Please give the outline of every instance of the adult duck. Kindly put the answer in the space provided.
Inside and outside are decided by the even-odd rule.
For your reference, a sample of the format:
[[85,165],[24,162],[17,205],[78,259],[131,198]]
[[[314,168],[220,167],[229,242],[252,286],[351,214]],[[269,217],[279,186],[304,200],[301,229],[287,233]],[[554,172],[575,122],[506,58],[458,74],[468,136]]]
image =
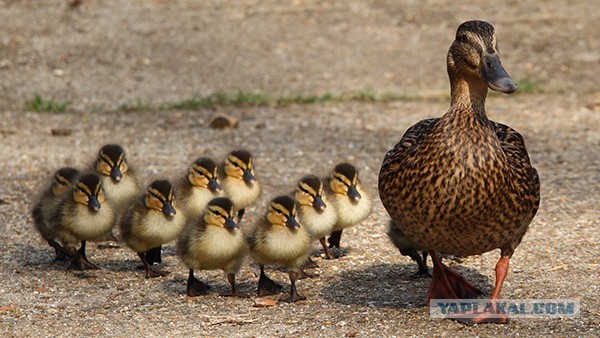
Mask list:
[[[502,254],[496,265],[496,281],[491,300],[498,299],[508,270],[509,260],[522,239],[537,211],[540,199],[538,173],[531,165],[522,136],[511,127],[489,120],[485,111],[485,101],[488,89],[510,94],[518,88],[501,65],[494,26],[482,21],[469,21],[460,25],[447,56],[447,67],[451,85],[451,101],[449,110],[441,117],[422,120],[408,129],[397,145],[386,154],[379,173],[379,192],[382,202],[398,229],[419,246],[428,250],[435,265],[427,299],[441,299],[475,298],[480,291],[458,274],[442,264],[436,252],[460,255],[477,255],[499,248]],[[468,323],[508,323],[507,316],[472,315],[467,318],[455,318]]]

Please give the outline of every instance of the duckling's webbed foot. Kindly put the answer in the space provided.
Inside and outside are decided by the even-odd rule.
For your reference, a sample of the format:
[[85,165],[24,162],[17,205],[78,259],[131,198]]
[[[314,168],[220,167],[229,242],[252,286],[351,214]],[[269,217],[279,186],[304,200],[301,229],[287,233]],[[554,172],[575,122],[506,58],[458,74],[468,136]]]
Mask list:
[[163,246],[159,246],[146,251],[146,259],[150,265],[154,264],[155,263],[162,263],[161,251],[162,247]]
[[72,250],[74,251],[69,253],[71,257],[71,261],[69,266],[68,269],[81,270],[81,271],[86,270],[95,270],[99,269],[99,267],[92,263],[85,257],[80,254],[78,250]]
[[55,249],[55,257],[53,261],[54,262],[65,262],[69,260],[70,256],[67,250],[63,248],[60,244],[53,240],[47,240],[48,244]]
[[207,295],[211,289],[210,286],[202,282],[194,277],[193,269],[190,269],[188,281],[186,290],[188,296],[193,297],[205,295]]
[[289,276],[291,284],[290,293],[287,297],[284,297],[279,300],[281,301],[291,303],[302,300],[306,300],[306,297],[300,296],[297,292],[296,285],[296,281],[298,278],[298,273],[296,272],[289,272]]
[[305,268],[319,268],[319,266],[315,261],[310,258],[308,258],[308,260],[305,266]]
[[340,242],[343,229],[342,230],[336,231],[332,232],[328,240],[329,244],[329,248],[331,248],[335,247],[340,248]]
[[[325,237],[324,237],[320,239],[319,240],[324,250],[325,258],[325,259],[332,260],[336,258],[332,252],[327,245]],[[339,245],[339,242],[338,243]]]
[[140,252],[142,253],[138,253],[138,255],[142,261],[144,265],[145,271],[145,278],[150,279],[148,278],[153,278],[166,276],[170,273],[166,271],[154,270],[151,265],[148,261],[147,255],[147,251],[146,253]]
[[235,282],[235,274],[228,274],[227,276],[228,282],[229,282],[231,286],[231,290],[221,294],[222,296],[231,297],[233,296],[238,297],[248,297],[248,295],[240,293],[238,288]]
[[257,292],[259,297],[269,295],[280,293],[283,287],[279,284],[275,282],[264,274],[264,267],[262,264],[260,267],[260,275],[258,285],[258,290]]
[[415,278],[431,277],[426,263],[427,257],[427,251],[424,251],[421,256],[417,250],[413,248],[399,250],[402,255],[411,257],[418,265],[418,270],[410,277]]

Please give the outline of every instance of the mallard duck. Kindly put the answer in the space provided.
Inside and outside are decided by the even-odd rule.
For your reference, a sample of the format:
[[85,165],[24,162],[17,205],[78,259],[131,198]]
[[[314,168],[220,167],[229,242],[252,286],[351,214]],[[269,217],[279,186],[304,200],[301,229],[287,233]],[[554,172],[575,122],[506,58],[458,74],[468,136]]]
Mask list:
[[76,168],[64,167],[55,172],[51,185],[42,194],[32,210],[32,216],[34,221],[34,225],[36,229],[47,242],[55,251],[55,257],[54,261],[64,261],[67,257],[67,252],[56,240],[56,233],[49,225],[49,221],[63,197],[71,188],[75,182],[79,172]]
[[326,259],[332,259],[333,255],[326,244],[325,237],[331,233],[337,220],[337,214],[333,207],[326,204],[326,196],[324,190],[324,186],[320,178],[314,175],[308,175],[301,178],[298,182],[294,195],[298,203],[298,212],[301,224],[305,226],[313,236],[313,240],[318,240],[323,247]]
[[418,265],[418,270],[411,276],[414,278],[427,277],[431,276],[426,263],[428,254],[427,251],[420,247],[412,241],[395,225],[393,221],[390,221],[387,234],[392,242],[399,250],[402,255],[411,257]]
[[123,213],[137,198],[141,192],[134,172],[131,168],[126,158],[125,150],[120,145],[114,144],[107,144],[100,149],[92,168],[99,174],[102,179],[102,183],[107,199],[110,200],[117,213]]
[[149,186],[138,202],[133,204],[127,212],[120,223],[120,229],[121,237],[128,247],[136,252],[144,265],[146,274],[146,278],[165,276],[166,272],[160,271],[153,269],[146,256],[148,251],[156,255],[156,251],[160,252],[162,245],[167,243],[177,238],[182,230],[186,219],[176,206],[173,188],[169,181],[163,180],[155,180]]
[[[422,120],[408,129],[398,144],[385,155],[379,176],[379,193],[383,204],[398,228],[410,239],[421,247],[428,249],[434,264],[433,276],[427,299],[472,298],[480,292],[458,274],[442,264],[436,252],[465,256],[481,254],[499,248],[502,254],[496,266],[496,285],[490,299],[498,299],[508,270],[509,260],[526,232],[538,209],[540,198],[538,172],[531,165],[523,137],[511,127],[489,120],[485,111],[485,101],[488,89],[510,94],[518,88],[501,65],[494,26],[482,21],[469,21],[460,25],[448,53],[447,65],[451,86],[451,101],[449,110],[441,117]],[[468,321],[475,323],[488,322],[507,322],[507,318],[493,319],[481,314]]]
[[196,296],[207,294],[210,289],[208,285],[195,278],[193,270],[204,270],[223,269],[231,286],[231,292],[224,295],[240,295],[235,282],[235,275],[240,269],[247,251],[246,242],[243,235],[234,219],[235,215],[233,202],[227,198],[215,198],[209,202],[203,217],[199,219],[189,219],[178,241],[178,254],[181,260],[189,269],[189,275],[187,289],[187,296]]
[[361,186],[357,169],[352,165],[348,163],[340,163],[334,167],[330,175],[326,180],[326,186],[328,199],[336,211],[338,217],[331,234],[328,240],[329,244],[329,248],[340,247],[340,241],[343,229],[356,225],[368,217],[372,209],[372,203],[370,198]]
[[255,263],[260,266],[260,274],[257,293],[259,297],[280,292],[281,286],[266,276],[263,265],[280,265],[287,268],[291,284],[290,295],[280,300],[287,302],[294,302],[305,299],[297,293],[296,284],[301,268],[307,263],[310,251],[312,236],[306,228],[300,225],[297,220],[296,202],[290,196],[278,196],[269,203],[267,214],[256,226],[248,239],[251,255]]
[[[56,233],[56,237],[68,253],[72,260],[71,267],[80,270],[98,268],[88,260],[85,251],[86,241],[95,240],[109,234],[116,218],[114,209],[110,203],[106,201],[101,179],[98,175],[93,173],[84,175],[77,180],[70,192],[66,194],[57,207],[56,211],[50,219],[49,226]],[[76,249],[77,243],[81,243],[80,250]]]
[[223,190],[220,184],[217,165],[212,159],[205,157],[201,157],[192,163],[188,169],[186,177],[182,179],[179,187],[178,196],[185,211],[187,217],[194,220],[200,217],[204,212],[206,207],[211,200],[215,198],[223,195]]
[[254,169],[253,157],[247,150],[236,150],[229,153],[225,160],[223,172],[225,177],[222,180],[222,185],[226,197],[230,198],[233,202],[235,207],[238,212],[238,222],[243,216],[246,208],[256,202],[259,196],[261,191],[259,182],[256,177]]

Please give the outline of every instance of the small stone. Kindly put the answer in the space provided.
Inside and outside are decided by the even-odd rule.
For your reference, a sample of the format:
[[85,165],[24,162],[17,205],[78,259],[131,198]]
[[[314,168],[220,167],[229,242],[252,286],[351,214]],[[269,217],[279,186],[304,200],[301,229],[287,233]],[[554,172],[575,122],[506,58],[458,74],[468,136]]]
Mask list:
[[267,298],[257,298],[256,300],[255,298],[254,305],[256,307],[272,307],[276,305],[277,304],[275,300]]
[[62,77],[64,74],[64,70],[60,69],[54,69],[53,72],[54,75],[58,77]]
[[210,127],[214,129],[235,129],[237,128],[239,123],[237,119],[233,117],[226,115],[220,114],[215,116],[214,116],[210,124]]
[[55,129],[51,129],[51,132],[52,136],[69,136],[72,134],[72,130],[68,128],[53,128]]

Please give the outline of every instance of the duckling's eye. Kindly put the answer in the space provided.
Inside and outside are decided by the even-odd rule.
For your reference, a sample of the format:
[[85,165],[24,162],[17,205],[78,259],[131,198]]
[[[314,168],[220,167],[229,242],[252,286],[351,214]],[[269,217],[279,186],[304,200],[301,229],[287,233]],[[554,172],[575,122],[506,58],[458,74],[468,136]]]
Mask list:
[[339,177],[335,177],[337,181],[343,183],[343,180]]

